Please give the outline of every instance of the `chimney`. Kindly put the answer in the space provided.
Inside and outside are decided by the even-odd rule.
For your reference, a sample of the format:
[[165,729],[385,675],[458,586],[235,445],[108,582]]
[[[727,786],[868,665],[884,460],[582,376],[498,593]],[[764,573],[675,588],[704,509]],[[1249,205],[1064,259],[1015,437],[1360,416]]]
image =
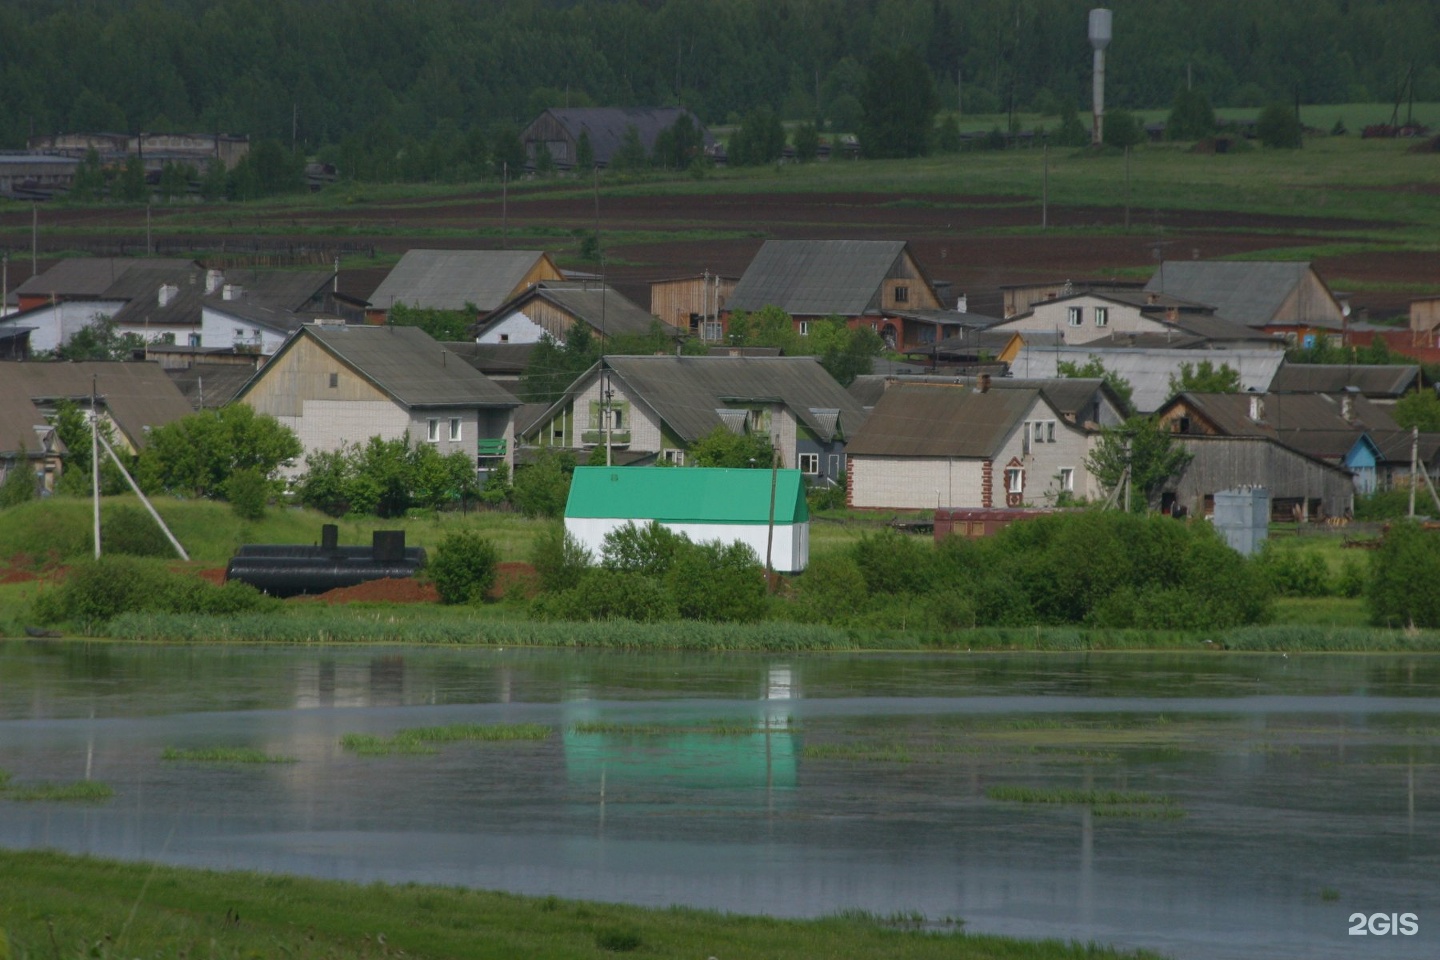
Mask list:
[[960,293],[956,299],[956,312],[963,313],[968,313],[968,295],[964,293]]
[[1354,396],[1347,393],[1341,397],[1341,414],[1344,420],[1348,422],[1353,423],[1355,419]]
[[979,392],[983,394],[988,392],[991,386],[991,375],[988,373],[981,373],[978,378],[978,382]]
[[243,294],[243,288],[241,284],[225,283],[222,289],[222,300],[229,301],[239,300]]
[[1256,423],[1263,421],[1264,417],[1264,398],[1259,395],[1253,395],[1249,397],[1249,418]]
[[223,272],[215,269],[206,270],[205,281],[205,295],[211,295],[217,292],[220,288],[223,282]]
[[179,291],[178,286],[166,283],[162,283],[158,290],[158,306],[162,308],[167,307],[173,300]]
[[1147,294],[1147,305],[1155,305],[1158,301],[1158,296],[1155,292],[1151,292]]

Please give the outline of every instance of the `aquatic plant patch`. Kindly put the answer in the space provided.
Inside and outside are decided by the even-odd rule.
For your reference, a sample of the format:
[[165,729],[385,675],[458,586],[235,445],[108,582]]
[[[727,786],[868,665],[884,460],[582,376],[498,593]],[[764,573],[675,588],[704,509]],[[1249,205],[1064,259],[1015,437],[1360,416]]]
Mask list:
[[569,729],[576,734],[600,734],[616,736],[673,736],[679,734],[702,734],[714,736],[747,736],[765,733],[767,729],[781,728],[788,732],[798,732],[799,728],[793,723],[793,718],[787,717],[782,724],[773,723],[759,724],[752,722],[725,720],[714,720],[698,724],[626,724],[597,721],[576,723]]
[[1091,789],[1069,789],[1041,788],[1013,785],[995,785],[985,789],[986,796],[991,800],[1034,804],[1087,805],[1092,807],[1122,805],[1173,805],[1176,801],[1169,796],[1138,791]]
[[295,757],[268,754],[260,749],[239,747],[196,749],[185,749],[166,746],[162,753],[162,760],[176,762],[231,764],[284,764],[297,762]]
[[365,734],[347,734],[341,737],[341,748],[361,756],[383,756],[395,754],[406,755],[433,755],[439,753],[439,749],[431,744],[415,739],[401,740],[397,738],[388,738]]
[[456,724],[454,725],[403,729],[397,732],[394,739],[427,742],[483,741],[488,742],[513,741],[534,741],[547,739],[553,731],[550,726],[539,724]]
[[23,802],[100,802],[110,799],[114,794],[114,790],[109,785],[95,781],[80,781],[68,783],[38,782],[19,786],[10,786],[0,793],[0,799],[5,799]]

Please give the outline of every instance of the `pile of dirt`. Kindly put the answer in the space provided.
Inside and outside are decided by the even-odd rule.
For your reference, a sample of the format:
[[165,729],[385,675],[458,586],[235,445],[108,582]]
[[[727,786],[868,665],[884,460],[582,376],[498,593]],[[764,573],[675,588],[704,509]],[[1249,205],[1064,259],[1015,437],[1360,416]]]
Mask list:
[[411,578],[386,578],[370,581],[349,587],[337,588],[312,597],[296,598],[330,604],[343,604],[361,602],[417,603],[435,603],[440,600],[433,585],[421,583]]
[[487,594],[492,599],[501,599],[508,596],[517,596],[532,600],[541,590],[539,576],[531,564],[520,562],[508,562],[497,565],[497,579],[495,584]]

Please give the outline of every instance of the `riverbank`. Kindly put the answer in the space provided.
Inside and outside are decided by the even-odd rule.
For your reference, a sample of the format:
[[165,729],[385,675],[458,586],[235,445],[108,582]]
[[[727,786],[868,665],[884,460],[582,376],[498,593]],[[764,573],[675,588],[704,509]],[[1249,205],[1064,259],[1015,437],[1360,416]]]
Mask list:
[[0,851],[0,875],[6,877],[7,894],[0,900],[0,958],[115,956],[240,958],[258,956],[348,960],[352,958],[587,958],[632,952],[635,956],[743,958],[926,958],[1007,960],[1142,958],[1156,955],[1050,941],[1035,942],[963,933],[954,918],[880,917],[854,912],[808,922],[741,916],[689,909],[654,909],[418,885],[361,885],[255,873],[207,871],[70,856],[57,853]]

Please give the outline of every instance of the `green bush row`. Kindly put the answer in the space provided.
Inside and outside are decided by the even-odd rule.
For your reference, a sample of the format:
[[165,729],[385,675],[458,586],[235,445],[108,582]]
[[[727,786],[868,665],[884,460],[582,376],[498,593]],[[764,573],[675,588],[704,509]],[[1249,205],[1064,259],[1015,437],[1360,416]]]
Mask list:
[[62,584],[36,598],[32,613],[44,624],[69,623],[86,633],[94,633],[103,625],[122,614],[142,612],[228,616],[274,608],[280,603],[243,583],[231,582],[218,586],[188,574],[171,572],[161,565],[126,556],[108,555],[75,564]]

